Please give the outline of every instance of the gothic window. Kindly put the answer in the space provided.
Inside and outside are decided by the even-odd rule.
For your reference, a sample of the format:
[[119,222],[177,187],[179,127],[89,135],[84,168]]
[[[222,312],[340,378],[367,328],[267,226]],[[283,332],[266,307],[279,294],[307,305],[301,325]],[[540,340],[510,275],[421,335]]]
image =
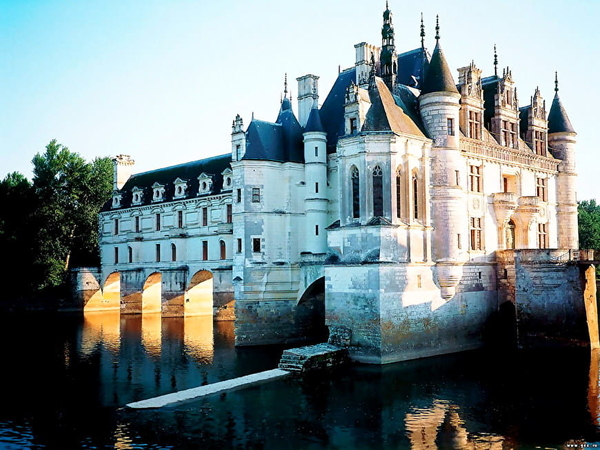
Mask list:
[[225,260],[226,258],[226,245],[224,241],[222,240],[220,240],[220,258],[221,260]]
[[396,197],[396,216],[397,218],[401,218],[401,207],[402,203],[401,198],[401,171],[399,168],[396,173],[396,193],[395,191]]
[[260,203],[261,197],[260,188],[252,188],[252,203]]
[[206,261],[207,259],[208,261],[208,241],[202,241],[202,260]]
[[360,218],[360,191],[359,186],[360,178],[358,169],[354,165],[351,169],[351,184],[352,206],[352,218]]
[[383,174],[380,166],[376,166],[373,170],[373,213],[375,217],[383,217]]
[[542,249],[547,248],[548,248],[547,224],[545,223],[542,223],[538,224],[538,248]]
[[172,243],[171,246],[171,259],[172,261],[176,261],[177,259],[177,250],[176,245]]
[[419,219],[419,213],[420,215],[419,206],[419,192],[418,179],[416,175],[413,175],[412,179],[413,197],[413,217],[415,220]]
[[132,247],[128,246],[128,262],[131,263],[133,262],[133,252]]
[[231,204],[227,204],[226,207],[226,222],[228,223],[232,223],[232,206]]
[[536,181],[536,194],[540,199],[542,201],[546,202],[547,200],[547,178],[537,178]]
[[472,192],[482,192],[482,173],[481,166],[473,165],[469,165],[469,190]]
[[478,251],[478,250],[482,250],[482,233],[481,218],[477,217],[470,217],[470,249]]

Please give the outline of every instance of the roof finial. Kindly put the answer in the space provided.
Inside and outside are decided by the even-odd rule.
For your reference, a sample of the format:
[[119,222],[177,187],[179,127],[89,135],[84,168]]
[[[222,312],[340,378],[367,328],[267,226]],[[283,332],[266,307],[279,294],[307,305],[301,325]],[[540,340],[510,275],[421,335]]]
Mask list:
[[494,63],[493,61],[494,67],[494,74],[497,78],[498,74],[498,57],[496,48],[496,44],[494,44]]
[[386,10],[389,10],[388,1],[389,0],[386,0]]
[[423,13],[421,11],[421,23],[420,28],[421,46],[423,50],[425,47],[424,41],[425,37],[425,29],[423,17]]
[[558,79],[557,72],[555,72],[555,87],[554,89],[557,96],[558,94],[559,89],[558,86]]
[[287,73],[285,73],[284,84],[284,97],[288,98],[287,97],[288,90],[287,85]]
[[435,37],[436,41],[439,41],[440,37],[439,32],[440,27],[439,26],[439,15],[436,15],[436,25],[435,30],[436,28],[436,33]]

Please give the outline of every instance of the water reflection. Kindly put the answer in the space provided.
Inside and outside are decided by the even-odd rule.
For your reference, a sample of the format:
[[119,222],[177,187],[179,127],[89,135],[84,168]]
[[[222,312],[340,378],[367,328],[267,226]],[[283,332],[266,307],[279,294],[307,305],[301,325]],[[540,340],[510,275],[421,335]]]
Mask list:
[[116,312],[92,312],[84,314],[84,320],[82,333],[81,350],[82,355],[90,356],[95,350],[97,345],[102,344],[111,352],[116,355],[119,353],[120,345],[120,315],[118,311]]
[[150,313],[146,314],[142,314],[141,325],[141,342],[148,355],[155,358],[160,358],[162,345],[162,318],[160,313]]
[[592,421],[596,427],[600,428],[600,391],[599,387],[600,381],[600,349],[591,349],[588,390],[588,406]]

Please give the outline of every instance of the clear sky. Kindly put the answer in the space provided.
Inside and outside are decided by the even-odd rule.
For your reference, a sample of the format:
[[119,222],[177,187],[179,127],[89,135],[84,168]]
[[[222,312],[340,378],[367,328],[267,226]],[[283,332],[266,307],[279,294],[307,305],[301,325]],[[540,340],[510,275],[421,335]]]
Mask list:
[[[364,41],[378,45],[385,1],[361,0],[305,0],[296,2],[261,0],[0,0],[0,141],[0,178],[15,170],[31,176],[31,160],[53,138],[90,160],[97,156],[131,155],[136,161],[137,172],[230,152],[231,122],[238,112],[247,127],[253,112],[258,119],[275,121],[286,71],[295,100],[296,78],[308,73],[318,74],[322,102],[339,70],[354,65],[354,44]],[[595,181],[598,175],[598,147],[594,130],[598,128],[600,53],[600,0],[505,0],[498,2],[463,0],[448,1],[428,0],[420,1],[390,0],[398,53],[419,47],[420,12],[425,16],[427,48],[433,51],[435,16],[439,13],[442,45],[456,81],[456,69],[473,61],[488,75],[493,74],[493,45],[497,44],[500,68],[510,66],[517,85],[520,105],[526,106],[538,85],[549,109],[554,93],[554,71],[559,73],[560,95],[578,136],[579,199],[600,197]]]

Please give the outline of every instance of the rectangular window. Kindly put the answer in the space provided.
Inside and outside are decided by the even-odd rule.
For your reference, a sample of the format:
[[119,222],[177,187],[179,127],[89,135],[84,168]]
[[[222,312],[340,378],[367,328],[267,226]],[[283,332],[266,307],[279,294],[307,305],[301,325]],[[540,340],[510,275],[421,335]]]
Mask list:
[[155,256],[156,262],[160,262],[161,258],[161,248],[160,244],[155,244]]
[[454,119],[452,118],[447,118],[447,131],[448,135],[453,136],[455,135],[454,128]]
[[315,157],[318,157],[318,148],[319,147],[315,146]]
[[114,219],[114,234],[117,235],[119,234],[119,219]]
[[133,262],[133,254],[132,247],[128,247],[128,262],[131,263]]
[[481,218],[472,217],[470,220],[470,235],[471,239],[470,246],[471,250],[482,250],[482,237]]
[[171,244],[171,259],[172,261],[176,261],[177,259],[177,251],[176,246],[175,244]]
[[481,166],[471,165],[469,167],[469,190],[472,192],[482,192],[481,168]]
[[457,234],[457,247],[458,249],[462,249],[461,234]]
[[135,232],[138,233],[140,232],[140,218],[141,217],[137,216],[135,218]]
[[237,253],[241,253],[242,251],[242,240],[243,239],[239,238],[237,240]]
[[240,160],[242,156],[241,153],[241,146],[242,145],[238,144],[236,146],[236,159],[239,160]]
[[252,188],[252,202],[255,203],[260,203],[260,196],[261,198],[260,192],[260,188]]
[[547,179],[545,178],[537,178],[536,181],[536,194],[540,199],[542,201],[546,202],[547,200]]
[[469,137],[475,139],[481,139],[480,130],[480,113],[475,111],[469,111],[468,119],[469,125]]
[[319,225],[317,225],[319,224],[315,225],[315,235],[317,235],[318,237],[319,233]]
[[319,193],[319,184],[317,181],[315,184],[315,193]]
[[118,247],[114,247],[114,263],[117,264],[119,263],[119,251]]
[[547,225],[546,223],[541,223],[539,224],[538,225],[538,248],[543,249],[548,247]]
[[460,172],[459,170],[455,170],[455,182],[457,186],[460,186]]
[[178,228],[183,228],[183,211],[178,211]]
[[206,261],[207,259],[208,261],[208,241],[202,241],[202,260]]
[[357,119],[355,118],[350,118],[350,123],[349,121],[350,129],[350,134],[355,134],[357,131]]
[[232,223],[232,206],[231,204],[227,204],[226,207],[226,222],[228,223]]
[[208,224],[208,209],[209,208],[205,207],[203,208],[202,209],[202,226],[207,226]]
[[237,189],[236,192],[236,200],[238,204],[239,202],[240,204],[242,195],[242,191],[241,189]]
[[155,219],[155,225],[156,231],[160,231],[161,229],[161,218],[160,214],[156,214]]
[[259,238],[253,238],[252,241],[252,248],[254,253],[260,253],[261,251],[261,239]]

